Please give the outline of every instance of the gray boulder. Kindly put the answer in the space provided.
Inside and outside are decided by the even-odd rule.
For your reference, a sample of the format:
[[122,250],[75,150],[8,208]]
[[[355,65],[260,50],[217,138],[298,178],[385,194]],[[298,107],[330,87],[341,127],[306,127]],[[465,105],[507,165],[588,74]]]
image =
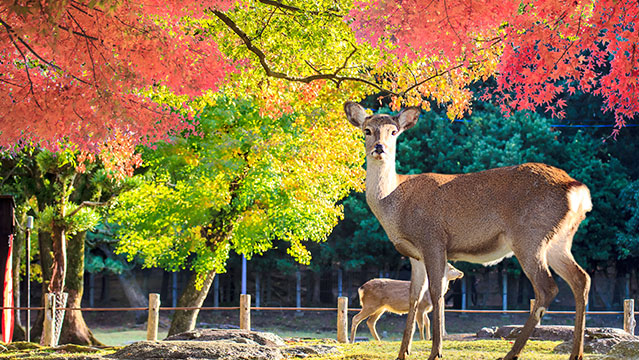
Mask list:
[[602,360],[615,360],[619,359],[630,360],[639,360],[639,341],[621,341],[613,346],[612,348]]
[[183,359],[188,360],[192,359],[241,360],[277,360],[296,357],[301,358],[320,355],[338,354],[339,350],[336,346],[321,344],[288,346],[283,339],[273,333],[260,332],[232,329],[228,330],[220,329],[198,329],[168,337],[163,341],[144,341],[131,344],[108,356],[110,358],[125,360],[147,359],[151,360],[168,359]]

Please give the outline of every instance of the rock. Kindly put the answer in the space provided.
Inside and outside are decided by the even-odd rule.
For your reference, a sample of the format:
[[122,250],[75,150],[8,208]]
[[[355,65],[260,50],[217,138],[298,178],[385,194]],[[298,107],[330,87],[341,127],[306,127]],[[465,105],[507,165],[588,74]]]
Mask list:
[[[627,333],[621,329],[611,328],[588,328],[585,330],[584,343],[584,352],[588,353],[605,354],[609,352],[615,345],[625,341],[634,341],[639,340],[639,337]],[[570,339],[557,346],[554,350],[554,352],[561,353],[570,353],[572,349],[572,339]]]
[[244,338],[260,345],[271,346],[282,346],[286,345],[282,338],[272,333],[242,330],[236,329],[195,329],[193,330],[170,336],[165,339],[167,341],[184,340],[207,341],[229,340],[238,343],[244,341],[239,339]]
[[621,341],[613,346],[612,348],[602,360],[614,360],[618,359],[631,360],[639,360],[639,341]]
[[89,346],[85,346],[73,344],[65,344],[63,345],[57,346],[51,349],[55,351],[55,352],[70,353],[95,353],[101,351],[100,349],[95,347]]
[[[553,341],[564,340],[564,341],[572,339],[574,326],[537,326],[531,335],[530,339],[537,340],[548,340]],[[523,326],[519,325],[509,325],[505,326],[501,326],[495,330],[493,337],[497,338],[512,339],[516,339],[520,333]]]
[[367,337],[355,337],[354,339],[354,343],[363,342],[368,342],[369,340],[369,338]]
[[[612,328],[586,328],[584,339],[584,351],[588,353],[606,354],[617,344],[624,341],[632,341],[639,340],[639,337],[631,335],[620,329]],[[553,350],[557,353],[570,353],[572,349],[572,343],[574,326],[537,326],[531,335],[530,339],[534,340],[565,341]],[[509,325],[500,327],[494,331],[493,338],[502,338],[511,340],[516,338],[520,333],[523,326],[515,325]],[[477,337],[487,337],[490,333],[490,329],[484,328],[477,333]]]
[[43,347],[42,346],[36,343],[23,341],[16,341],[8,345],[8,348],[14,350],[31,350],[40,349]]
[[476,337],[481,338],[491,338],[495,337],[495,332],[497,329],[497,327],[493,327],[487,328],[489,327],[485,327],[481,329],[476,333]]
[[142,341],[127,346],[106,357],[125,360],[144,359],[154,360],[159,359],[208,359],[229,360],[233,359],[244,360],[277,360],[296,357],[301,358],[312,356],[340,353],[336,346],[323,344],[287,346],[285,341],[277,335],[271,333],[240,330],[208,329],[197,329],[168,337],[163,341]]
[[286,358],[295,357],[301,358],[305,358],[310,356],[323,355],[327,355],[340,354],[340,351],[335,346],[327,345],[301,345],[297,346],[293,346],[286,348],[282,349],[282,352]]
[[229,360],[276,360],[285,359],[279,348],[270,346],[238,344],[234,342],[221,340],[215,341],[176,341],[142,341],[126,346],[115,353],[108,356],[109,358],[133,360],[138,359],[152,360],[169,359],[206,359]]

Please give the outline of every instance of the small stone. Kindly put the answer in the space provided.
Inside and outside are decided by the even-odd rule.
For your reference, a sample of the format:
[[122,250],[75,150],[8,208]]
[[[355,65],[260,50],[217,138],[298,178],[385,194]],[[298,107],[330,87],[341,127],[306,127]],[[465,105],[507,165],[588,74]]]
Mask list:
[[493,338],[495,334],[496,328],[497,327],[482,327],[476,334],[476,336],[479,338]]

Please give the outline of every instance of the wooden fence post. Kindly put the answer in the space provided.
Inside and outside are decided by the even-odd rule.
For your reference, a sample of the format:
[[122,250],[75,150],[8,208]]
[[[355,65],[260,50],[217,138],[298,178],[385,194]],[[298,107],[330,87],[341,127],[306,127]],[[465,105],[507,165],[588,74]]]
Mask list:
[[240,294],[240,329],[245,330],[251,330],[250,312],[251,302],[251,298],[250,294]]
[[45,303],[43,327],[42,334],[40,342],[41,345],[51,347],[55,346],[55,326],[54,322],[56,310],[56,304],[55,297],[54,293],[46,293],[45,296]]
[[634,299],[625,299],[624,302],[624,331],[628,332],[629,334],[634,335],[635,328],[636,324],[634,306]]
[[337,338],[338,342],[343,343],[347,343],[348,341],[347,333],[348,323],[348,316],[347,318],[348,310],[348,297],[339,297],[338,300],[337,323]]
[[149,293],[149,302],[147,328],[147,340],[152,341],[157,341],[159,318],[160,294],[156,293]]

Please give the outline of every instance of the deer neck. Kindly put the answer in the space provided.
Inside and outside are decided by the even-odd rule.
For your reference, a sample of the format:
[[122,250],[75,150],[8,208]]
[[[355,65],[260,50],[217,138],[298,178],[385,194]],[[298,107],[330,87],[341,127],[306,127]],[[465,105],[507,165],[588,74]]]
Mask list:
[[366,196],[367,202],[374,212],[380,210],[380,202],[395,190],[398,185],[398,177],[395,168],[395,160],[394,156],[390,156],[382,161],[371,159],[367,159],[366,184]]

